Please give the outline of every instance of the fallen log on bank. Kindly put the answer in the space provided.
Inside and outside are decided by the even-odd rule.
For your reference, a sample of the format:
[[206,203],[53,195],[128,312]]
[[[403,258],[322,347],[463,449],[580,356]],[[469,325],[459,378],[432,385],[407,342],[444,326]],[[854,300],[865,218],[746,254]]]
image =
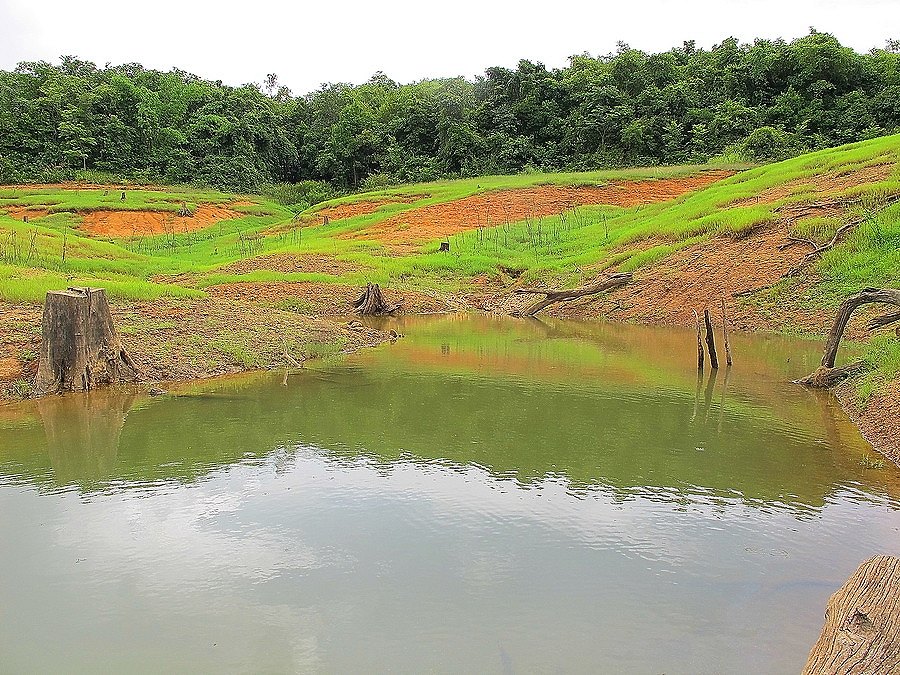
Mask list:
[[518,315],[525,317],[532,317],[550,305],[571,300],[582,297],[592,295],[622,287],[631,281],[634,276],[630,273],[616,273],[593,285],[579,289],[563,290],[528,288],[521,288],[513,291],[517,294],[536,294],[545,295],[544,299],[538,301],[520,311]]
[[[875,303],[890,304],[900,307],[900,290],[867,288],[845,300],[840,307],[832,327],[829,333],[820,367],[811,374],[796,382],[811,387],[830,387],[848,377],[863,372],[867,366],[864,362],[858,362],[837,368],[835,366],[836,357],[843,334],[854,311],[862,305]],[[900,312],[892,312],[872,319],[868,324],[867,329],[872,330],[900,321]]]
[[362,316],[378,316],[391,315],[397,312],[402,306],[402,301],[393,305],[389,305],[386,301],[378,284],[368,283],[362,294],[352,305],[354,312]]
[[810,653],[802,675],[834,675],[867,674],[876,675],[900,672],[900,558],[882,555],[871,558],[862,564],[853,575],[829,600],[825,614],[825,623],[820,636]]
[[70,391],[85,391],[93,389],[102,384],[114,384],[136,379],[138,371],[116,332],[104,288],[70,288],[64,291],[49,291],[46,296],[42,321],[42,344],[34,393],[39,396]]

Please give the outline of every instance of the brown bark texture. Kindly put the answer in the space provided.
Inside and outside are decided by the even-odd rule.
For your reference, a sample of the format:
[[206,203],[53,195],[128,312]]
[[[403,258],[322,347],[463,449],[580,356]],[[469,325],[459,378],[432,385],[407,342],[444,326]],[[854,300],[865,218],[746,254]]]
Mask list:
[[813,647],[803,671],[803,675],[884,675],[900,673],[900,558],[881,555],[866,560],[852,576],[829,600],[825,614],[825,624],[818,640]]
[[395,313],[401,308],[402,302],[392,305],[388,305],[378,284],[368,283],[366,288],[358,299],[352,303],[354,312],[362,316],[377,316],[390,315]]
[[633,278],[631,273],[617,273],[610,276],[593,285],[579,289],[563,290],[528,288],[515,289],[516,294],[543,294],[545,298],[534,303],[521,311],[520,315],[524,317],[532,317],[547,307],[553,304],[566,301],[615,289],[623,286],[630,282]]
[[[853,312],[862,305],[873,303],[880,303],[900,306],[900,290],[867,288],[862,291],[846,299],[841,305],[828,336],[820,368],[798,382],[805,385],[815,387],[828,387],[849,376],[857,374],[866,368],[864,363],[860,362],[838,368],[834,368],[841,339]],[[892,312],[872,319],[868,325],[870,331],[893,323],[900,320],[900,312]]]
[[137,369],[124,347],[114,325],[104,289],[94,288],[70,288],[64,291],[49,291],[46,296],[42,321],[42,344],[34,392],[39,396],[70,391],[87,391],[103,384],[113,384],[137,379]]

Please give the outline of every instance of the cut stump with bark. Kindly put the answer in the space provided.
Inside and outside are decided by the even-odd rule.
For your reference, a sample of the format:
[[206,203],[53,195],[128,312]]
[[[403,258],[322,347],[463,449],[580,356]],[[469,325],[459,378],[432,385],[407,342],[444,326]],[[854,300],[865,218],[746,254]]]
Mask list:
[[115,328],[104,289],[90,288],[70,288],[64,291],[49,291],[46,296],[42,321],[42,344],[34,390],[37,396],[72,391],[87,391],[103,384],[112,384],[135,380],[138,374],[137,368],[125,349]]
[[883,675],[900,671],[900,558],[881,555],[866,560],[852,576],[829,600],[825,614],[825,624],[818,640],[813,647],[803,671],[803,675]]
[[532,317],[547,307],[553,304],[566,301],[615,289],[624,286],[632,280],[632,273],[619,273],[613,274],[593,285],[579,289],[563,290],[528,288],[521,288],[513,291],[517,294],[543,294],[545,298],[536,302],[522,310],[519,315],[525,317]]
[[352,304],[354,312],[362,316],[381,316],[394,314],[402,307],[402,300],[398,303],[390,306],[386,301],[378,284],[368,283],[361,296]]

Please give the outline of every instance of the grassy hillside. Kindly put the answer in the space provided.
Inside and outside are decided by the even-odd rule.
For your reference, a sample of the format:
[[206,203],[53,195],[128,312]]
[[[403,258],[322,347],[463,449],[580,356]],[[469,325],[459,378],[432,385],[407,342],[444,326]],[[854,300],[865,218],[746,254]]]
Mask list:
[[[117,186],[0,188],[0,239],[0,300],[38,304],[47,290],[75,284],[105,287],[116,301],[203,297],[213,289],[235,284],[278,285],[297,297],[279,305],[316,313],[303,298],[303,282],[344,287],[375,281],[396,289],[451,293],[492,285],[498,292],[513,281],[543,280],[556,285],[576,286],[613,267],[621,271],[640,271],[664,263],[684,250],[772,231],[818,243],[827,242],[844,223],[857,223],[838,244],[803,272],[802,301],[809,306],[833,306],[843,297],[866,286],[900,285],[900,167],[900,136],[890,136],[819,152],[731,174],[740,167],[687,166],[569,174],[526,174],[418,184],[354,195],[299,211],[260,196],[240,196],[181,188],[127,189],[124,201]],[[882,367],[877,378],[890,379],[900,371],[900,350],[893,336],[874,339],[869,356]],[[765,289],[754,301],[776,306],[797,289],[797,279],[786,279]],[[441,241],[449,242],[450,253],[439,251]],[[184,208],[194,216],[178,216]]]

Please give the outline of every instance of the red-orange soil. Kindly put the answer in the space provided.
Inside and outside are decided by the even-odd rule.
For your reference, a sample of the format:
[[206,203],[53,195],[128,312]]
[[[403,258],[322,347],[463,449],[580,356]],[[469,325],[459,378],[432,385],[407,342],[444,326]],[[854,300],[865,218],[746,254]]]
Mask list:
[[27,216],[30,220],[40,218],[45,216],[50,212],[45,209],[38,209],[23,207],[12,206],[5,209],[7,215],[18,220],[22,220]]
[[407,204],[429,197],[425,193],[416,195],[400,195],[378,200],[365,200],[328,207],[316,211],[312,217],[320,219],[326,215],[331,220],[337,220],[346,219],[361,215],[367,215],[373,213],[383,206],[389,204]]
[[79,229],[89,235],[117,238],[135,236],[144,236],[168,233],[183,233],[203,229],[223,220],[238,218],[243,215],[225,206],[205,204],[199,206],[191,217],[179,217],[177,212],[163,211],[93,211],[85,214]]
[[733,174],[725,171],[712,171],[682,178],[615,182],[600,186],[538,186],[524,189],[492,191],[449,202],[429,205],[397,214],[368,228],[343,235],[347,238],[377,240],[392,246],[401,247],[421,244],[468,230],[559,214],[580,205],[599,205],[631,206],[669,200],[687,192],[699,189]]

